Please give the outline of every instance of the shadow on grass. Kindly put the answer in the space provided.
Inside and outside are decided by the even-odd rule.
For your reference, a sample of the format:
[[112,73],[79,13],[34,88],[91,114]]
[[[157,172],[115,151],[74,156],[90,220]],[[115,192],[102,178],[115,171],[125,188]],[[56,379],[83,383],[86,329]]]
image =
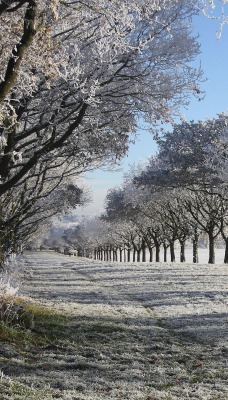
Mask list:
[[[178,325],[173,320],[171,325],[169,320],[158,320],[151,318],[135,318],[129,317],[119,318],[79,316],[75,317],[57,314],[53,316],[49,310],[46,314],[42,311],[36,315],[34,332],[25,332],[24,342],[14,340],[10,343],[18,350],[18,357],[3,356],[0,360],[0,368],[4,374],[11,376],[22,376],[26,381],[26,376],[42,376],[48,383],[47,371],[52,372],[51,385],[55,385],[55,379],[61,373],[69,374],[69,370],[78,376],[86,375],[85,380],[91,375],[91,380],[96,376],[110,383],[114,378],[118,380],[129,379],[128,374],[134,374],[134,381],[142,381],[142,374],[136,371],[144,371],[145,381],[151,374],[151,367],[156,370],[164,362],[167,367],[173,368],[176,354],[172,349],[173,343],[178,346],[178,357],[184,347],[186,364],[193,356],[194,360],[197,355],[192,355],[194,346],[198,341],[198,336],[188,335],[180,330],[170,330],[168,326]],[[201,348],[203,353],[208,351],[209,343],[201,344]],[[207,324],[210,325],[210,316],[207,316]],[[219,356],[226,358],[225,351]],[[191,326],[195,329],[197,325],[197,321]],[[216,315],[218,319],[224,317]],[[182,327],[183,321],[179,321]]]
[[[111,264],[107,262],[105,266],[99,262],[71,257],[67,263],[63,257],[53,254],[53,260],[57,259],[57,264],[48,268],[50,261],[46,255],[37,253],[38,262],[42,257],[41,264],[44,263],[44,267],[34,271],[34,275],[32,280],[31,293],[34,297],[61,302],[77,303],[77,307],[93,305],[115,307],[142,307],[149,310],[154,310],[158,315],[162,314],[162,320],[173,329],[194,341],[203,341],[215,342],[228,340],[228,333],[225,328],[227,322],[227,316],[225,312],[225,300],[228,294],[225,282],[226,276],[220,276],[219,282],[225,283],[222,287],[216,285],[218,274],[209,266],[192,275],[191,270],[167,264],[163,270],[159,264],[147,264],[144,268],[138,265],[130,266],[126,264]],[[177,314],[173,317],[167,316],[166,310],[173,310]],[[216,313],[209,310],[215,305]],[[34,264],[33,256],[27,256]]]

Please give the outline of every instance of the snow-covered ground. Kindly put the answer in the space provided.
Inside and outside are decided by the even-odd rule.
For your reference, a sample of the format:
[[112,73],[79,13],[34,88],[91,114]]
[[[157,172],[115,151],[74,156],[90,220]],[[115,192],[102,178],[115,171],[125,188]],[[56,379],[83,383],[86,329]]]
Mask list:
[[228,400],[227,378],[228,334],[227,310],[228,270],[227,265],[153,263],[127,264],[101,262],[81,258],[64,256],[51,253],[28,253],[22,260],[26,270],[22,293],[51,306],[69,312],[72,318],[71,324],[71,337],[67,343],[63,344],[63,351],[45,350],[34,363],[31,370],[24,368],[19,378],[26,385],[37,385],[37,375],[39,387],[51,387],[60,399],[81,400],[106,400],[110,399],[135,400],[188,400]]

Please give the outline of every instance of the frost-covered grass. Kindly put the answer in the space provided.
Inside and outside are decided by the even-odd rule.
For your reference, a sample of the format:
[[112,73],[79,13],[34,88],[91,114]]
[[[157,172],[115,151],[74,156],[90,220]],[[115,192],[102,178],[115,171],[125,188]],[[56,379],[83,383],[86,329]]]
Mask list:
[[[24,278],[23,293],[36,309],[39,301],[42,311],[31,334],[41,338],[35,342],[27,341],[22,347],[10,342],[3,342],[0,352],[0,367],[2,374],[0,381],[0,400],[48,399],[81,400],[161,400],[223,400],[228,399],[227,380],[227,358],[228,354],[227,329],[227,303],[228,269],[226,265],[161,264],[122,264],[101,262],[58,255],[51,253],[35,253],[24,256],[26,271]],[[56,316],[52,318],[54,311]]]

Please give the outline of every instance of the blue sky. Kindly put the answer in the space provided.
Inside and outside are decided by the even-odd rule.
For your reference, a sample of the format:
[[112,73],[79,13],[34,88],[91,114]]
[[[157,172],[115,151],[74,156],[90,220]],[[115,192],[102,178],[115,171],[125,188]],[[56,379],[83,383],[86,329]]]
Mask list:
[[[214,117],[221,112],[228,112],[228,25],[224,25],[221,38],[218,41],[215,34],[219,27],[218,21],[209,19],[202,15],[194,19],[195,32],[200,34],[199,41],[201,45],[201,53],[197,59],[197,66],[201,62],[205,77],[208,80],[200,86],[205,92],[205,99],[199,102],[196,98],[192,98],[187,110],[183,108],[181,111],[185,116],[187,120],[203,120]],[[96,214],[100,214],[103,207],[103,201],[108,189],[122,185],[124,174],[130,169],[130,165],[145,160],[150,156],[156,153],[156,146],[149,132],[139,130],[135,144],[130,144],[128,155],[122,160],[121,165],[116,172],[98,170],[87,174],[86,179],[88,186],[90,186],[93,193],[93,202],[88,206],[76,211],[81,215]]]

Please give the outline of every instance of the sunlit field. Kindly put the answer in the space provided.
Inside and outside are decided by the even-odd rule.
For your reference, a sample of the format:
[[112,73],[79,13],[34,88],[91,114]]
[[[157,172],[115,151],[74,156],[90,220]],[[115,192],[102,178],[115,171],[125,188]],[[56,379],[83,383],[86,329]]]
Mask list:
[[228,354],[227,327],[227,302],[228,270],[226,265],[153,263],[112,263],[95,261],[82,258],[62,256],[55,253],[27,253],[21,261],[25,269],[23,275],[22,295],[34,304],[40,303],[44,308],[63,315],[65,320],[56,320],[55,328],[46,318],[45,323],[35,322],[34,334],[45,337],[46,343],[28,344],[21,348],[12,343],[2,343],[2,353],[0,363],[2,374],[0,399],[38,399],[47,400],[57,398],[67,400],[107,400],[111,399],[136,400],[188,400],[224,400],[228,398],[227,383],[227,358]]

